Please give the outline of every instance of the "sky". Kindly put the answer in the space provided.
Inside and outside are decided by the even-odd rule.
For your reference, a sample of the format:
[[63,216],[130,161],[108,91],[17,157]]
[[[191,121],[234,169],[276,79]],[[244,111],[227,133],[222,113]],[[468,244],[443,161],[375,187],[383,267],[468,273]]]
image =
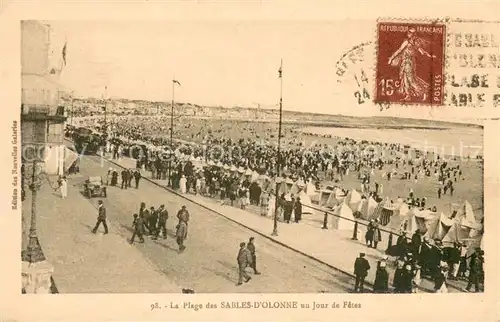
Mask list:
[[[58,67],[61,59],[61,48],[67,42],[67,63],[60,76],[60,81],[78,97],[102,97],[107,85],[107,97],[161,101],[170,101],[172,97],[172,80],[174,76],[182,85],[175,89],[175,101],[204,105],[240,106],[255,107],[259,104],[264,108],[277,107],[280,95],[280,82],[277,71],[283,59],[283,108],[287,110],[360,116],[381,115],[379,108],[369,101],[359,106],[354,95],[356,88],[353,78],[341,84],[337,82],[335,65],[342,55],[356,45],[374,40],[376,22],[367,20],[359,21],[345,21],[313,22],[214,22],[105,21],[48,21],[52,28],[52,39],[53,56],[50,63]],[[399,115],[420,118],[433,117],[432,113],[418,109],[407,108],[402,111],[394,109],[385,111],[384,115]],[[372,75],[375,57],[374,47],[366,53],[365,70]],[[368,90],[373,92],[373,84],[368,84]]]
[[[107,96],[158,101],[170,101],[172,97],[171,81],[173,76],[183,85],[175,90],[175,100],[201,104],[231,106],[237,105],[250,106],[274,106],[279,102],[280,84],[277,71],[283,58],[283,103],[285,109],[311,111],[336,114],[331,111],[339,95],[336,86],[334,65],[341,55],[359,42],[366,41],[373,29],[371,23],[351,25],[361,34],[360,41],[342,37],[346,23],[249,23],[172,23],[150,22],[49,22],[53,31],[54,65],[58,65],[60,49],[67,41],[67,65],[61,74],[61,82],[80,96],[101,97],[107,85]],[[356,99],[348,99],[354,103]]]

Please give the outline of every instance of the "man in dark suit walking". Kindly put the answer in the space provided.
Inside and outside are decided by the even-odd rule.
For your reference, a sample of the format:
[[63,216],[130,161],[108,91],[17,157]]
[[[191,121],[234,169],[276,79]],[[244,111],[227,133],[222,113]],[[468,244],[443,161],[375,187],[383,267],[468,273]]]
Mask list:
[[360,253],[359,257],[355,259],[354,268],[354,274],[356,278],[354,291],[356,292],[359,290],[360,293],[362,293],[364,289],[364,282],[367,275],[368,271],[370,268],[369,262],[363,257],[365,257],[365,253]]
[[166,239],[167,237],[167,233],[166,224],[168,217],[168,211],[166,210],[164,205],[161,205],[159,209],[158,210],[159,214],[158,215],[158,236],[160,232],[161,232],[163,239]]
[[127,169],[123,169],[121,173],[121,178],[122,180],[121,185],[121,189],[127,189],[128,184],[128,180],[129,174]]
[[245,279],[245,283],[247,283],[251,278],[245,271],[246,267],[251,266],[252,264],[252,257],[250,252],[247,248],[245,243],[243,242],[241,243],[240,244],[240,248],[238,253],[237,258],[239,273],[239,277],[237,285],[242,285],[243,279],[244,277]]
[[103,225],[105,230],[104,234],[108,234],[108,229],[106,221],[106,209],[103,204],[102,200],[99,200],[98,203],[98,216],[96,224],[92,231],[92,232],[94,235],[102,222]]
[[255,271],[253,272],[257,275],[259,275],[262,273],[258,272],[258,271],[256,267],[256,250],[254,242],[254,237],[250,237],[247,247],[251,255],[252,259],[252,260],[250,267]]
[[139,187],[139,182],[141,178],[141,174],[139,169],[137,169],[134,173],[133,175],[135,180],[135,188],[138,189]]

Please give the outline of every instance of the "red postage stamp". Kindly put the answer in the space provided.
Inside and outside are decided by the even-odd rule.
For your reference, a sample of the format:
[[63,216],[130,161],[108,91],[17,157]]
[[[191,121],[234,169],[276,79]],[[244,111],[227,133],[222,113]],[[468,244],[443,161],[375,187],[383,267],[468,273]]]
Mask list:
[[375,103],[423,104],[428,105],[443,105],[444,97],[444,74],[445,40],[446,34],[445,25],[430,23],[411,23],[379,22],[377,28],[377,36],[378,46],[376,68],[376,78]]

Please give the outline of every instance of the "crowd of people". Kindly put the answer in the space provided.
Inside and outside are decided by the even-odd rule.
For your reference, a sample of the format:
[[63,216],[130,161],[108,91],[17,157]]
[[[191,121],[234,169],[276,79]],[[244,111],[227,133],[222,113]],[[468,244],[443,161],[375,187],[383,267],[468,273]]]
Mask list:
[[[139,239],[140,243],[144,243],[144,235],[149,236],[153,240],[157,240],[158,238],[167,239],[167,221],[169,218],[169,214],[166,208],[163,204],[156,208],[152,206],[148,209],[145,203],[143,201],[140,205],[138,213],[133,214],[133,220],[132,225],[133,229],[133,233],[130,239],[130,244],[134,243],[137,236]],[[178,222],[176,226],[176,241],[179,247],[179,252],[183,252],[186,247],[183,242],[187,239],[188,229],[188,225],[190,217],[189,211],[185,205],[177,212]]]
[[[443,195],[453,196],[457,185],[464,181],[466,174],[460,163],[453,159],[448,160],[427,151],[413,150],[406,145],[352,140],[347,138],[337,138],[333,145],[315,144],[307,147],[296,139],[289,139],[294,129],[286,129],[281,154],[277,155],[277,146],[269,142],[275,133],[268,129],[259,132],[246,123],[242,132],[248,132],[239,138],[224,135],[224,129],[193,129],[191,124],[182,125],[175,133],[177,140],[171,145],[168,136],[154,135],[167,131],[161,119],[140,123],[124,120],[107,124],[111,130],[107,137],[106,150],[115,158],[130,156],[136,159],[136,169],[126,169],[121,172],[122,188],[129,188],[133,177],[138,187],[142,169],[151,171],[153,179],[168,180],[170,186],[182,193],[193,193],[220,199],[222,203],[236,204],[243,209],[252,204],[260,207],[260,215],[268,215],[270,207],[274,206],[275,185],[278,180],[312,182],[318,188],[327,183],[341,186],[348,178],[350,172],[356,172],[359,189],[365,199],[371,197],[380,203],[394,179],[399,180],[410,190],[405,201],[409,206],[436,212]],[[435,279],[438,286],[440,277],[443,273],[450,279],[463,277],[469,271],[469,280],[479,280],[480,273],[471,276],[471,265],[482,261],[482,255],[475,255],[463,261],[465,244],[457,244],[452,247],[444,247],[437,241],[425,237],[419,232],[411,238],[401,235],[392,253],[399,260],[394,278],[395,292],[403,293],[408,290],[403,281],[411,271],[413,282],[425,276]],[[302,213],[302,204],[299,196],[281,192],[278,199],[278,211],[281,220],[300,222]],[[437,182],[435,204],[429,204],[430,195],[419,195],[412,189],[425,181]],[[376,248],[381,239],[378,223],[374,221],[369,224],[366,239],[369,246]],[[119,172],[111,168],[108,172],[108,181],[116,186]],[[134,220],[134,225],[148,227],[150,221],[140,214]],[[386,265],[382,261],[377,269],[377,276],[383,276],[384,272],[378,273]],[[280,166],[282,178],[276,178],[277,162]],[[478,264],[474,264],[474,272],[481,271]],[[150,213],[159,211],[150,210],[145,212],[151,219]],[[139,232],[145,229],[136,229],[138,237],[142,240]],[[457,258],[455,248],[461,254]],[[449,216],[456,215],[456,209]],[[442,259],[448,264],[442,266]],[[170,152],[176,150],[176,154]]]
[[[436,251],[424,244],[418,246],[412,243],[410,247],[396,259],[396,268],[394,272],[392,282],[393,288],[389,288],[390,275],[387,269],[389,258],[386,254],[377,264],[373,289],[373,293],[418,293],[421,285],[422,279],[427,276],[434,281],[434,291],[438,293],[447,293],[448,291],[446,280],[457,274],[467,274],[468,284],[467,282],[466,291],[470,292],[474,286],[474,292],[480,292],[480,284],[484,283],[484,251],[477,247],[470,256],[463,255],[459,265],[453,263],[451,267],[447,262],[439,261],[436,266],[429,264],[429,258],[427,252]],[[360,253],[354,264],[354,274],[356,277],[354,292],[364,292],[364,281],[371,267],[368,261],[365,257],[365,253]]]

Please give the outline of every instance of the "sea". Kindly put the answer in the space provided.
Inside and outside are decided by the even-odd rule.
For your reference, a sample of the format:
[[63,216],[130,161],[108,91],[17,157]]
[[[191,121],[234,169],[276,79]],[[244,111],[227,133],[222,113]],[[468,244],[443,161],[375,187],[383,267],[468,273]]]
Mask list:
[[410,146],[416,149],[434,152],[441,155],[454,156],[461,158],[469,158],[474,159],[478,156],[483,156],[483,129],[478,127],[463,127],[440,129],[377,129],[355,128],[321,127],[304,127],[301,132],[323,136],[326,135],[342,138],[346,137],[358,141],[364,140],[369,141],[375,141],[385,143],[397,143]]

